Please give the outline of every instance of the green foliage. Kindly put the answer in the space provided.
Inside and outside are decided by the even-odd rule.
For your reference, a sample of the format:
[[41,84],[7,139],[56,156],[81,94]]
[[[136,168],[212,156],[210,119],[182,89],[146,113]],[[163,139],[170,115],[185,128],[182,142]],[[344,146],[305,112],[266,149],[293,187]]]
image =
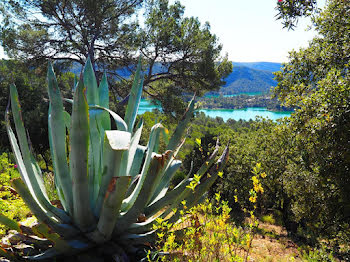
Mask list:
[[[6,52],[10,57],[24,61],[28,59],[37,64],[45,62],[50,58],[60,58],[64,60],[76,61],[83,65],[89,54],[92,60],[99,58],[99,62],[106,62],[110,59],[108,51],[114,50],[113,57],[115,58],[125,50],[132,50],[133,42],[136,41],[135,33],[136,25],[134,19],[130,19],[130,16],[135,13],[135,9],[140,6],[142,1],[138,0],[122,0],[117,2],[106,0],[97,2],[88,0],[80,1],[20,1],[22,0],[8,1],[6,0],[1,2],[0,9],[3,17],[3,21],[1,27],[1,42]],[[120,59],[112,59],[120,64]],[[33,12],[41,15],[32,16]]]
[[[29,209],[25,205],[23,201],[19,196],[13,189],[10,184],[10,180],[20,177],[16,167],[10,160],[8,154],[2,153],[0,156],[0,206],[1,214],[6,216],[11,219],[14,219],[18,221],[25,219],[29,212]],[[6,227],[0,224],[0,238],[6,233]]]
[[278,0],[278,3],[276,8],[277,12],[278,10],[277,19],[282,20],[282,25],[283,23],[284,28],[292,29],[297,25],[299,17],[303,17],[310,16],[317,12],[317,1],[315,0]]
[[348,12],[350,5],[348,1],[333,0],[328,2],[327,8],[314,18],[315,28],[319,35],[310,42],[309,47],[290,53],[290,60],[276,76],[279,83],[275,90],[280,99],[288,106],[294,106],[298,109],[287,124],[291,131],[294,147],[301,154],[298,161],[290,164],[291,174],[287,181],[287,191],[294,199],[294,213],[298,221],[304,220],[314,233],[337,237],[337,231],[350,233],[345,229],[350,222],[349,210],[350,197],[348,193],[350,188],[349,171],[350,160],[349,123],[350,87],[349,68],[350,38],[350,17]]
[[279,102],[277,98],[271,98],[271,94],[265,95],[256,95],[252,96],[244,94],[239,95],[227,97],[221,95],[216,97],[211,96],[207,97],[200,98],[201,107],[207,109],[207,108],[212,109],[224,108],[227,109],[238,109],[250,107],[261,107],[266,108],[270,110],[287,111],[292,111],[292,109],[281,106],[280,100]]
[[233,67],[232,73],[225,79],[226,83],[220,90],[223,94],[235,94],[245,92],[253,92],[268,93],[272,87],[276,86],[277,82],[274,80],[274,76],[272,72],[260,70],[255,69],[238,65]]
[[[157,261],[248,261],[250,248],[252,244],[253,236],[252,228],[248,227],[244,228],[236,226],[230,222],[230,209],[226,201],[221,201],[219,194],[212,203],[207,199],[202,203],[186,211],[179,223],[175,225],[171,225],[159,219],[156,229],[160,229],[158,235],[159,257]],[[158,252],[154,254],[148,253],[148,261],[155,261],[155,256]]]
[[268,214],[270,215],[265,215],[260,218],[261,221],[265,223],[272,224],[272,225],[276,224],[276,220],[274,218],[272,214]]
[[335,262],[337,261],[333,256],[332,252],[330,252],[326,249],[324,245],[319,249],[317,249],[311,250],[313,249],[303,250],[302,253],[302,257],[303,261],[308,262]]

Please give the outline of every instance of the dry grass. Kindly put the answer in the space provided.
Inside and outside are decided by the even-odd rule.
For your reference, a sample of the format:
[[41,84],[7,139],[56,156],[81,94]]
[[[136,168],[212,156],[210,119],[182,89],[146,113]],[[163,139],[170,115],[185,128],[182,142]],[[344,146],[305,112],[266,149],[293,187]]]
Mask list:
[[269,224],[265,223],[259,223],[259,233],[255,237],[252,243],[252,248],[250,254],[250,261],[267,262],[281,262],[298,261],[302,261],[298,247],[293,241],[288,238],[287,232],[283,227]]

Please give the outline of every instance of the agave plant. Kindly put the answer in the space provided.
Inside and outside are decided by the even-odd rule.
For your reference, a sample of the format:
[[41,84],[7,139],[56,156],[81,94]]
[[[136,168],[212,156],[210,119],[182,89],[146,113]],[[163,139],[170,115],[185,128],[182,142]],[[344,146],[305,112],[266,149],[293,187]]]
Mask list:
[[[52,247],[39,254],[25,257],[27,261],[70,256],[98,248],[110,253],[131,254],[141,245],[155,240],[155,231],[152,227],[158,217],[166,218],[173,222],[178,221],[180,212],[174,213],[173,210],[185,199],[188,207],[195,205],[215,180],[228,158],[228,146],[223,152],[220,158],[214,163],[219,150],[218,146],[196,173],[192,172],[181,182],[170,190],[169,185],[172,178],[181,165],[181,161],[175,158],[184,142],[183,135],[194,111],[194,99],[190,102],[186,112],[170,138],[166,140],[166,151],[162,154],[158,153],[160,135],[167,137],[167,131],[159,122],[153,126],[150,133],[148,144],[144,146],[139,144],[143,125],[142,118],[135,127],[136,118],[142,92],[143,78],[139,61],[130,95],[124,119],[109,109],[108,81],[105,74],[98,86],[89,58],[79,79],[75,85],[73,99],[63,99],[60,93],[52,66],[48,65],[48,75],[49,115],[48,119],[50,148],[54,171],[56,188],[63,208],[59,208],[51,204],[46,194],[41,171],[32,153],[22,119],[18,95],[15,86],[10,86],[10,101],[6,111],[6,122],[8,134],[21,178],[12,181],[13,186],[29,207],[40,223],[32,228],[28,228],[0,214],[0,222],[24,235],[36,235],[41,237],[42,241],[49,241]],[[7,249],[0,247],[0,254],[14,260],[19,258]],[[72,114],[65,111],[63,104],[64,100],[72,103]],[[12,130],[9,118],[10,105],[17,135]],[[111,121],[115,122],[116,130],[111,129]]]

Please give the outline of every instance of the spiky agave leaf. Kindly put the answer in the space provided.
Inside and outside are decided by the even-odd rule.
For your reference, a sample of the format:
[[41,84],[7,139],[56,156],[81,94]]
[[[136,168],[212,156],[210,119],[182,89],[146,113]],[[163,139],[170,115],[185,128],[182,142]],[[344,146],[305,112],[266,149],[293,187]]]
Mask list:
[[84,94],[84,86],[81,80],[76,89],[73,106],[71,132],[70,137],[70,169],[72,177],[73,205],[73,215],[75,224],[84,232],[90,230],[95,224],[95,220],[90,205],[88,181],[88,169],[89,137],[89,123],[88,106],[86,98]]
[[51,110],[49,116],[49,132],[51,139],[51,147],[52,157],[55,162],[55,174],[60,182],[60,186],[66,207],[69,214],[72,215],[73,213],[73,196],[71,184],[71,176],[69,170],[67,161],[66,142],[66,128],[64,124],[64,112],[62,100],[61,95],[53,69],[52,65],[53,64],[49,63],[47,76],[48,82],[48,91],[50,102],[50,106]]

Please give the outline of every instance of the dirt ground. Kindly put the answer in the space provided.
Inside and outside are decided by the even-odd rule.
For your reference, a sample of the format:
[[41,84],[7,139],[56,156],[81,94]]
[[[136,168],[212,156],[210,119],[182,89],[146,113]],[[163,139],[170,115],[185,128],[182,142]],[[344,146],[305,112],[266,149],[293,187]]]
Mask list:
[[265,223],[259,223],[259,233],[255,237],[252,244],[252,249],[250,253],[250,261],[263,262],[283,262],[302,261],[298,248],[297,244],[288,238],[286,230],[280,226],[272,225]]

